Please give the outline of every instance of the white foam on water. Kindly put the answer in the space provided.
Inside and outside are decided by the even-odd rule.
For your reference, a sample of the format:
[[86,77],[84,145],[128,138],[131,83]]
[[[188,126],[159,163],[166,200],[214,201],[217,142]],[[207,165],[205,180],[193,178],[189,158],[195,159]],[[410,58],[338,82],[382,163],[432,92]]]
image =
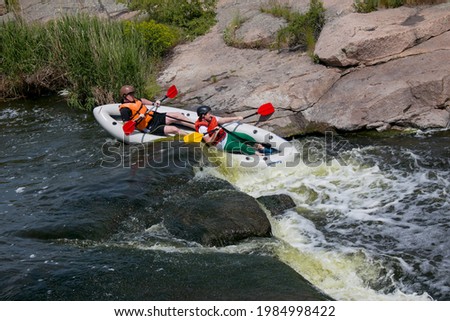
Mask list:
[[184,253],[207,254],[212,253],[235,254],[240,254],[259,253],[263,255],[271,252],[274,247],[278,246],[279,241],[268,238],[256,238],[252,240],[226,246],[215,247],[211,246],[204,246],[198,243],[192,241],[190,242],[183,239],[177,239],[167,230],[163,223],[158,223],[147,228],[143,233],[139,233],[135,235],[122,236],[120,241],[114,240],[108,245],[118,247],[130,247],[148,251],[159,251],[169,253]]
[[[428,198],[430,194],[423,196],[418,193],[421,185],[434,183],[441,178],[432,177],[422,170],[407,175],[394,170],[384,171],[375,163],[361,162],[361,154],[365,149],[355,149],[347,153],[348,166],[344,166],[336,161],[311,166],[301,163],[294,167],[286,168],[269,168],[255,172],[229,168],[225,171],[219,167],[204,168],[198,175],[212,175],[228,180],[241,190],[256,198],[265,195],[288,194],[298,207],[277,218],[271,218],[272,230],[275,237],[283,242],[275,251],[279,258],[323,291],[338,300],[430,300],[428,293],[416,293],[394,279],[392,269],[384,266],[383,256],[388,257],[399,265],[405,273],[411,273],[412,267],[388,248],[386,252],[380,251],[375,242],[367,244],[365,238],[357,238],[356,244],[345,239],[353,233],[374,233],[372,226],[385,228],[394,233],[409,233],[395,241],[407,243],[409,237],[416,237],[411,231],[418,225],[407,217],[416,213],[403,200],[411,197]],[[327,222],[319,229],[307,216]],[[328,238],[321,230],[325,229],[343,237]],[[419,157],[411,153],[409,159],[418,167]],[[398,213],[403,215],[399,222]]]
[[13,119],[19,117],[19,113],[17,110],[9,108],[5,108],[7,109],[3,109],[0,113],[0,120],[9,119]]
[[317,230],[312,222],[298,215],[294,210],[271,222],[274,236],[284,241],[284,246],[277,247],[276,252],[279,258],[320,289],[332,297],[339,300],[429,300],[429,296],[425,294],[420,295],[414,294],[405,294],[398,288],[388,294],[371,288],[368,284],[377,282],[382,269],[381,263],[375,261],[362,249],[347,248],[336,244],[332,244],[327,241],[321,232]]

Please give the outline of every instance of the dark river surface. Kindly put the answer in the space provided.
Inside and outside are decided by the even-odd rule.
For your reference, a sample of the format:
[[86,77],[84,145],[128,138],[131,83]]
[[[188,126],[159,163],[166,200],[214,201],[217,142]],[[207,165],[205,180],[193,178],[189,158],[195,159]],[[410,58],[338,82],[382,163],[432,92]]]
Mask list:
[[[1,149],[0,154],[0,300],[297,300],[302,289],[301,275],[323,292],[337,300],[450,300],[450,130],[431,131],[391,136],[359,134],[330,137],[302,137],[293,141],[302,155],[302,161],[288,168],[270,168],[258,171],[206,166],[199,170],[198,154],[185,148],[180,152],[172,151],[166,167],[152,164],[163,157],[158,149],[145,149],[143,155],[130,156],[130,148],[115,141],[96,122],[91,113],[71,110],[58,98],[52,97],[35,100],[9,102],[0,104]],[[222,178],[253,197],[283,193],[289,195],[298,206],[275,218],[269,217],[274,237],[248,240],[232,246],[208,247],[175,238],[160,223],[149,227],[141,221],[149,209],[176,186],[181,187],[200,176]],[[123,149],[124,159],[113,163],[107,152],[110,147]]]

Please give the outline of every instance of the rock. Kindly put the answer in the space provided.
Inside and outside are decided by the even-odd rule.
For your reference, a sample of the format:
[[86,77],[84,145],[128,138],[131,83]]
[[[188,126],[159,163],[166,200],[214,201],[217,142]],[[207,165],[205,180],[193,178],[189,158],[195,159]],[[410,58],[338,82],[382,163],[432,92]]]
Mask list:
[[[42,0],[19,0],[20,6],[20,11],[18,12],[24,20],[28,22],[35,21],[48,21],[65,15],[69,15],[81,13],[85,13],[113,19],[117,19],[122,17],[129,18],[139,13],[136,12],[130,15],[130,12],[124,4],[119,4],[114,0],[85,0],[81,1],[65,0],[44,1]],[[0,17],[0,21],[11,19],[12,13]]]
[[381,10],[366,14],[353,13],[326,24],[317,42],[315,52],[324,63],[331,66],[344,67],[353,66],[361,64],[373,64],[389,57],[393,57],[429,39],[440,35],[450,30],[450,3],[432,7],[420,11],[416,8],[403,7],[395,9]]
[[[211,32],[189,44],[185,44],[176,48],[172,61],[161,74],[159,80],[164,86],[176,82],[184,93],[179,102],[188,106],[203,104],[211,105],[217,114],[235,114],[244,116],[251,113],[263,103],[269,101],[276,107],[276,112],[267,120],[257,124],[284,137],[316,130],[317,126],[349,131],[367,128],[382,130],[395,126],[426,128],[446,126],[449,120],[449,113],[444,107],[450,95],[450,90],[447,86],[448,64],[442,63],[447,60],[450,43],[448,31],[449,5],[410,8],[404,7],[365,14],[349,13],[352,2],[347,2],[339,8],[339,1],[324,1],[324,6],[331,9],[327,14],[327,23],[316,47],[316,52],[324,62],[339,66],[359,65],[360,67],[346,70],[313,64],[310,58],[299,53],[277,53],[267,50],[238,49],[226,46],[222,38],[222,31],[232,18],[232,12],[240,8],[246,13],[252,12],[252,2],[228,1],[218,1],[218,23]],[[307,9],[306,2],[289,1],[290,5],[301,11]],[[341,48],[351,54],[345,55]],[[364,68],[364,64],[373,66]]]
[[240,43],[240,47],[249,48],[267,48],[273,46],[276,40],[276,35],[278,30],[287,25],[285,21],[267,14],[258,14],[244,22],[242,26],[235,32],[235,37],[237,42]]
[[283,214],[286,210],[291,209],[296,207],[295,203],[291,197],[285,194],[280,194],[278,195],[261,196],[256,199],[267,209],[271,212],[272,216],[277,216]]
[[349,131],[378,127],[373,125],[383,123],[405,127],[431,128],[438,127],[445,127],[450,119],[450,113],[444,109],[449,100],[450,86],[450,65],[442,62],[450,60],[450,50],[441,50],[424,54],[402,58],[379,65],[356,70],[341,78],[320,100],[316,105],[303,112],[308,121],[325,122],[340,130]]
[[174,196],[167,199],[157,215],[163,217],[164,225],[168,231],[176,237],[195,242],[208,246],[222,246],[236,243],[250,237],[269,237],[271,233],[271,227],[266,215],[254,198],[242,192],[238,191],[228,182],[214,178],[208,178],[191,182],[189,186],[182,187],[184,192],[172,193]]

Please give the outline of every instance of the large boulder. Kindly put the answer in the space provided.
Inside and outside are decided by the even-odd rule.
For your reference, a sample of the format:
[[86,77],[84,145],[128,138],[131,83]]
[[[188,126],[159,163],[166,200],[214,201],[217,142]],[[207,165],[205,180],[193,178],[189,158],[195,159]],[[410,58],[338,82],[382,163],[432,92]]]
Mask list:
[[[349,131],[364,129],[386,129],[395,125],[403,127],[434,128],[446,127],[450,120],[449,108],[450,98],[450,64],[446,63],[450,60],[450,50],[439,50],[399,59],[375,66],[359,69],[341,78],[314,107],[303,112],[308,121],[325,122],[340,130]],[[449,42],[449,32],[439,40]]]
[[416,46],[433,37],[438,36],[450,30],[450,2],[442,5],[427,8],[420,11],[416,8],[403,7],[395,9],[381,10],[367,14],[353,13],[332,21],[325,26],[316,45],[315,52],[323,63],[330,66],[347,67],[362,64],[373,64],[400,54],[406,50]]
[[242,192],[238,191],[229,183],[217,178],[209,177],[204,179],[198,179],[191,182],[181,190],[173,192],[171,197],[167,198],[162,206],[158,211],[157,215],[162,217],[165,228],[173,235],[188,241],[193,241],[208,246],[222,246],[236,243],[250,237],[271,237],[271,227],[266,215],[254,198]]

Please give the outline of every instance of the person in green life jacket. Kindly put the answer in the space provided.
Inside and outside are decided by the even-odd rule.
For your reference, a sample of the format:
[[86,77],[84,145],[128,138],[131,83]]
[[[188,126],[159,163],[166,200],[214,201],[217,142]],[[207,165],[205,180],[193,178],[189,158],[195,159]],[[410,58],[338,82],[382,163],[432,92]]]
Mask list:
[[231,122],[243,120],[243,117],[216,117],[212,115],[210,106],[199,106],[197,110],[198,119],[195,123],[195,130],[203,135],[203,140],[209,144],[215,146],[219,149],[229,152],[240,153],[248,155],[264,155],[257,150],[264,147],[258,145],[252,146],[255,140],[250,136],[243,133],[238,133],[234,132],[230,133],[223,129],[220,125]]

